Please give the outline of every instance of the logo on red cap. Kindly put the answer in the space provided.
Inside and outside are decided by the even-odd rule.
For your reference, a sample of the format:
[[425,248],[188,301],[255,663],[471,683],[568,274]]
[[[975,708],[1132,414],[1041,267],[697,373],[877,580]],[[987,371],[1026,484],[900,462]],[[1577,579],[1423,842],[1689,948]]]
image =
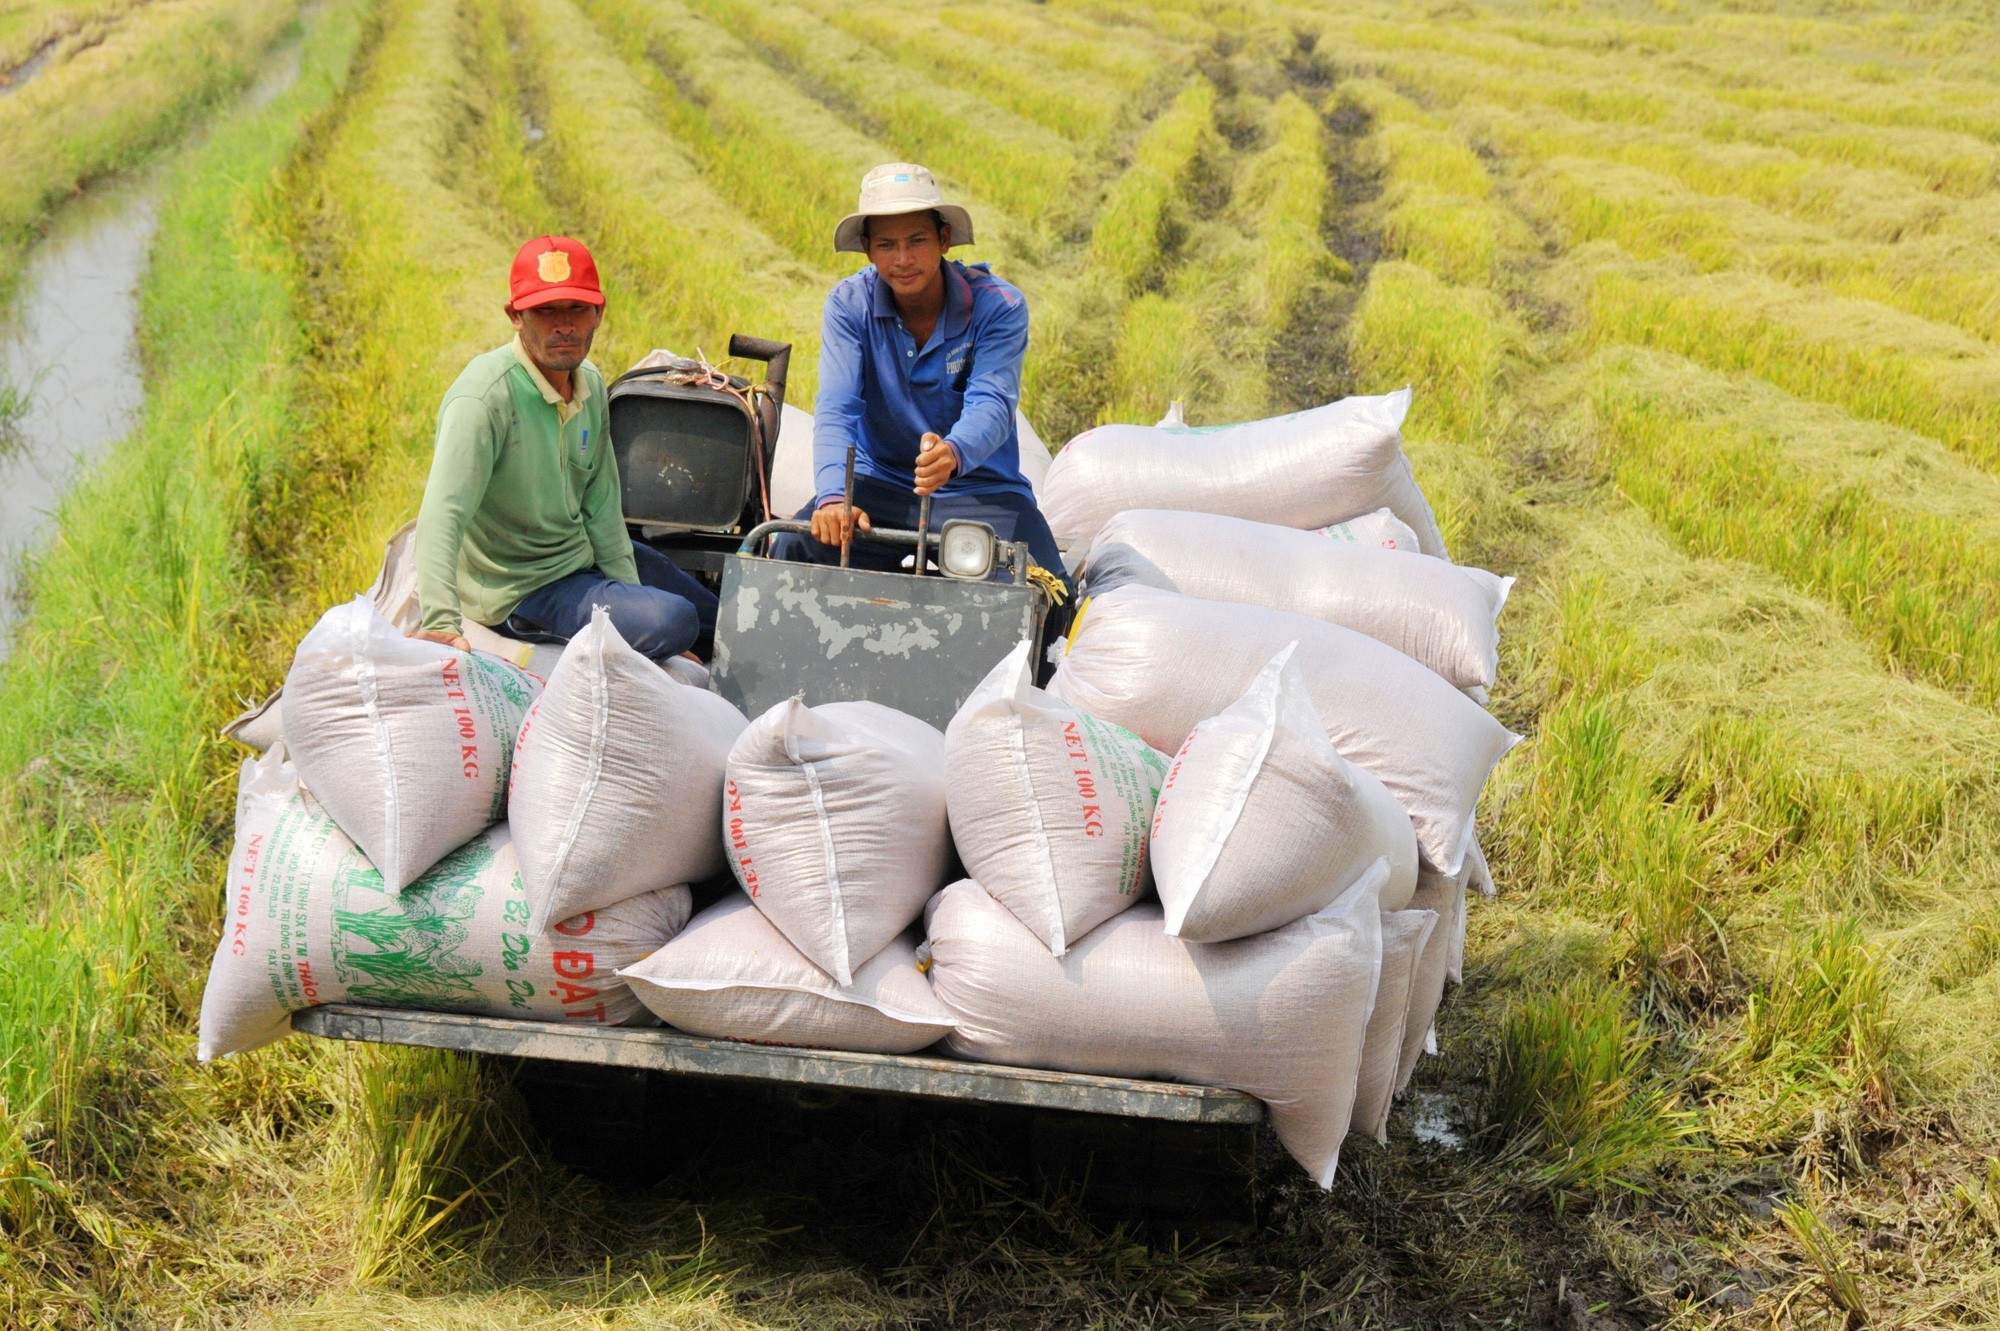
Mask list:
[[578,301],[601,306],[604,301],[595,263],[586,247],[577,240],[568,237],[544,235],[525,244],[514,259],[510,276],[510,305],[518,310],[559,301]]

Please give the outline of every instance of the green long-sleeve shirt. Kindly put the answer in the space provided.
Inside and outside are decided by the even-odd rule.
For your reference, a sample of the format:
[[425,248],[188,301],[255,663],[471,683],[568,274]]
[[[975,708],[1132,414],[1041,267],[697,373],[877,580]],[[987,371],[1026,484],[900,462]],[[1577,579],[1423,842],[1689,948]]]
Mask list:
[[423,629],[457,633],[465,617],[486,625],[500,624],[529,592],[593,565],[615,581],[637,584],[637,570],[623,520],[618,474],[610,443],[604,381],[587,360],[572,376],[573,401],[564,402],[521,349],[518,339],[473,359],[447,393],[440,408],[435,449],[415,534],[418,587]]

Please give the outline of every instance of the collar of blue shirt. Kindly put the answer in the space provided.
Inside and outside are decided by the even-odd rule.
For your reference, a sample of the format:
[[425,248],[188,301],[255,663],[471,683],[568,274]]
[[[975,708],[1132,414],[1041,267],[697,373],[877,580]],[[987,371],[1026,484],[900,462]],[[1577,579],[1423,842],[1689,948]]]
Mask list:
[[[939,331],[932,336],[938,341],[962,336],[970,323],[973,298],[971,285],[963,264],[956,261],[945,261],[943,265],[945,280],[945,304],[939,320]],[[890,287],[872,270],[867,270],[872,280],[872,311],[875,318],[901,319]]]

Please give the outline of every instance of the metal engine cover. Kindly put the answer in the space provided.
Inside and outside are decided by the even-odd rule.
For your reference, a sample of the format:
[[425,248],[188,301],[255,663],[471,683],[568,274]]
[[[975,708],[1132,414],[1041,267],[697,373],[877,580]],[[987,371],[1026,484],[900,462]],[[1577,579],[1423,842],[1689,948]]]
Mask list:
[[697,530],[729,531],[737,526],[757,480],[753,459],[753,420],[748,409],[731,396],[712,390],[680,387],[646,379],[622,380],[610,393],[610,428],[619,474],[624,515],[628,522]]
[[1047,595],[1034,586],[819,566],[732,554],[724,559],[711,687],[753,718],[796,693],[810,706],[833,701],[872,701],[917,716],[943,729],[978,682],[1025,637],[1037,638],[1048,607]]

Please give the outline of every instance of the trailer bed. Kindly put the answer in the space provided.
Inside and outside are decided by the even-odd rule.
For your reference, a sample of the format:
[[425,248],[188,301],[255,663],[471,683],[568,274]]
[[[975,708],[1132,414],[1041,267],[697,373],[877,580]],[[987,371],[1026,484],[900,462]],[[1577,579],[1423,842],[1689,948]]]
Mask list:
[[935,1057],[887,1055],[763,1045],[697,1037],[661,1028],[608,1028],[343,1004],[310,1008],[294,1014],[294,1029],[329,1039],[385,1043],[745,1081],[801,1085],[948,1100],[962,1100],[1182,1123],[1252,1125],[1264,1119],[1262,1103],[1245,1093],[1211,1087],[975,1063]]

